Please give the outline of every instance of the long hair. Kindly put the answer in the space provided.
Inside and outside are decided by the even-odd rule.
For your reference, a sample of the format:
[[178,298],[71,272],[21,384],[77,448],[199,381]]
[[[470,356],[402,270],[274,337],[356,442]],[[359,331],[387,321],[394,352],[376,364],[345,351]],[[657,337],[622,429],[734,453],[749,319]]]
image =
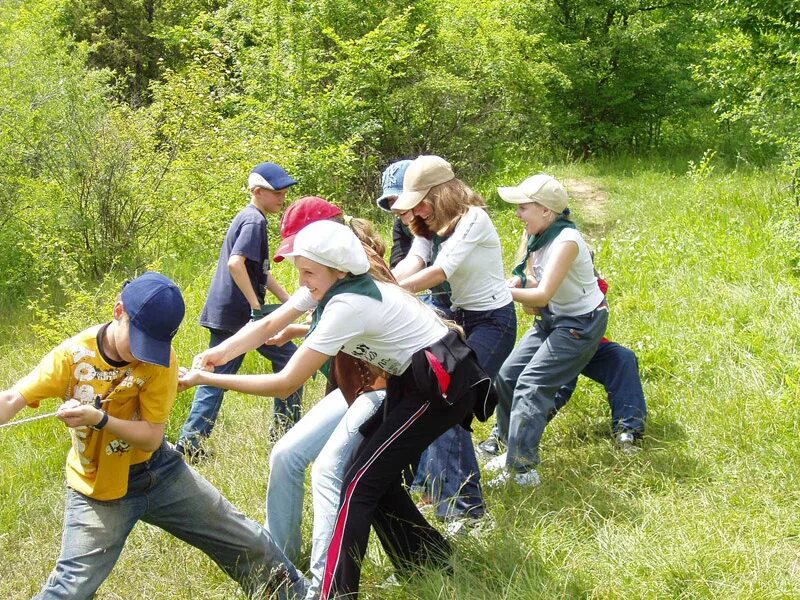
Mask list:
[[364,248],[370,263],[369,274],[375,279],[382,282],[396,284],[397,282],[385,261],[386,246],[385,242],[371,222],[362,218],[349,217],[345,219],[345,223],[349,226]]
[[423,200],[429,202],[433,207],[433,216],[428,223],[430,227],[438,236],[445,237],[451,234],[461,217],[473,206],[480,207],[486,209],[486,203],[483,197],[457,178],[432,187]]

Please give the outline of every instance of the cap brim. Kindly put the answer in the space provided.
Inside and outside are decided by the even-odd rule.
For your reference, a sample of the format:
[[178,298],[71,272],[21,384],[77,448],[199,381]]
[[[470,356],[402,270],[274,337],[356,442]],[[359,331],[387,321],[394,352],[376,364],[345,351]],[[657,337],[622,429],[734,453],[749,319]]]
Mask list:
[[383,195],[376,200],[376,205],[382,210],[386,212],[391,214],[392,209],[389,205],[389,198],[397,198],[403,191],[389,191],[385,190]]
[[285,237],[282,241],[280,245],[277,250],[273,259],[273,262],[278,263],[282,262],[286,256],[292,252],[295,238],[296,234]]
[[505,201],[510,203],[519,204],[534,202],[534,200],[525,195],[519,187],[498,187],[497,191],[500,197]]
[[403,191],[395,202],[391,209],[393,212],[410,210],[419,204],[427,194],[431,188],[427,188],[423,190]]
[[169,368],[171,355],[171,342],[158,340],[147,335],[129,322],[129,335],[131,352],[136,359],[142,362],[154,364]]
[[272,185],[275,190],[282,190],[297,184],[297,181],[290,176],[286,175],[285,177],[280,177],[277,181],[271,182]]

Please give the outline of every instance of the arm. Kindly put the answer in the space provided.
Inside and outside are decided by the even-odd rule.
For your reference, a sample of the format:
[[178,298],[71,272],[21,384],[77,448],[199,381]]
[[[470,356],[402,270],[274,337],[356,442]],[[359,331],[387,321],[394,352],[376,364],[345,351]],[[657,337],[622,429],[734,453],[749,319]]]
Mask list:
[[249,304],[251,308],[257,310],[261,308],[261,303],[253,287],[248,275],[246,267],[246,258],[242,255],[231,255],[227,263],[231,276]]
[[286,290],[274,276],[270,272],[267,275],[267,282],[266,286],[267,290],[271,293],[282,303],[286,302],[290,297]]
[[405,289],[413,293],[429,289],[440,284],[446,280],[445,272],[439,267],[435,266],[430,266],[414,274],[399,281],[400,285]]
[[[104,429],[124,440],[136,448],[148,452],[153,452],[159,448],[164,437],[165,425],[151,423],[145,420],[133,421],[120,419],[109,415],[107,423]],[[81,403],[74,399],[66,401],[58,410],[56,416],[69,427],[73,428],[83,426],[90,426],[97,425],[103,418],[103,411],[93,406]]]
[[560,244],[555,249],[552,257],[546,266],[541,280],[535,288],[511,288],[511,293],[514,300],[530,307],[543,307],[547,305],[562,283],[578,254],[578,247],[577,243],[571,241]]
[[0,392],[0,425],[7,423],[21,410],[27,405],[24,397],[18,392],[10,389]]
[[423,259],[419,256],[413,254],[409,254],[392,269],[392,273],[399,282],[422,270],[425,266]]
[[309,324],[290,324],[280,332],[264,342],[269,345],[274,345],[281,346],[294,339],[305,337],[308,333],[310,328]]
[[180,382],[182,388],[203,384],[254,395],[266,396],[287,397],[302,386],[330,357],[302,345],[294,354],[285,367],[277,373],[258,375],[231,375],[219,374],[193,369],[188,371],[182,370]]
[[195,357],[193,363],[194,368],[205,369],[211,369],[215,366],[224,364],[236,357],[260,346],[267,340],[278,333],[304,313],[289,304],[285,304],[261,320],[251,322],[246,325],[235,334],[220,344],[203,352]]

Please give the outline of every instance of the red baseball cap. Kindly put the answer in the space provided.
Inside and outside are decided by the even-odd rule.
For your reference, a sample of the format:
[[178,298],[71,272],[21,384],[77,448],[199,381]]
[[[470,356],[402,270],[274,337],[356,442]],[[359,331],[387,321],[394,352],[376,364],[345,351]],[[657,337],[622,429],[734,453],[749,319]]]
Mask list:
[[280,231],[282,241],[274,256],[274,262],[279,263],[285,258],[285,254],[292,252],[295,236],[307,225],[313,222],[325,220],[343,214],[340,208],[320,197],[314,196],[308,196],[299,199],[288,207],[281,220]]

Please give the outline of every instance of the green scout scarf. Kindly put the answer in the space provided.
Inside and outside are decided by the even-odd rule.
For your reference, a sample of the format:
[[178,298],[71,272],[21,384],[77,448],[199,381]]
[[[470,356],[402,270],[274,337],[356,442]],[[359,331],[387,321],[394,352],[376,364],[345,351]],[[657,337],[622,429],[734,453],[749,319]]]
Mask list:
[[535,251],[545,246],[551,242],[565,229],[576,229],[575,224],[564,216],[560,215],[546,230],[537,235],[529,235],[526,253],[522,261],[513,269],[512,274],[521,278],[521,287],[525,287],[527,282],[526,271],[527,264],[530,257]]
[[[327,304],[335,295],[343,293],[352,293],[372,298],[382,302],[382,295],[375,282],[368,274],[357,275],[357,276],[350,274],[335,283],[325,294],[317,306],[312,315],[312,321],[309,329],[308,336],[315,329]],[[319,370],[328,378],[332,361],[332,356]]]

